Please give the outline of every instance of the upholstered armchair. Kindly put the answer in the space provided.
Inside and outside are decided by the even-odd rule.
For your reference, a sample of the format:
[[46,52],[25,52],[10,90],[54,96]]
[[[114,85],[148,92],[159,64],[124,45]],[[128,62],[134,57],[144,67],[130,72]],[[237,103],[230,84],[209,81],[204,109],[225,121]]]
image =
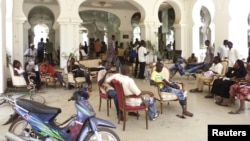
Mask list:
[[[176,94],[167,92],[161,92],[160,89],[159,85],[154,87],[158,88],[157,89],[158,96],[157,94],[155,97],[155,98],[160,104],[160,110],[162,115],[163,111],[163,103],[167,102],[169,105],[169,101],[176,101],[178,100],[178,96],[177,98]],[[170,72],[168,68],[167,67],[163,67],[162,72],[166,80],[169,81],[170,77]],[[180,89],[184,89],[184,84],[180,82],[176,82],[177,84],[180,88]],[[184,93],[184,97],[187,97],[187,92],[185,89]],[[156,67],[155,66],[152,68],[152,72],[154,71]]]
[[15,76],[14,73],[14,69],[12,65],[12,64],[7,65],[9,66],[10,73],[13,85],[13,86],[17,88],[18,87],[27,87],[26,81],[25,80],[23,76]]
[[44,73],[41,71],[40,70],[43,68],[40,68],[44,65],[42,62],[42,65],[41,63],[39,67],[40,75],[41,83],[43,83],[47,86],[52,83],[55,89],[56,87],[57,79],[50,73]]

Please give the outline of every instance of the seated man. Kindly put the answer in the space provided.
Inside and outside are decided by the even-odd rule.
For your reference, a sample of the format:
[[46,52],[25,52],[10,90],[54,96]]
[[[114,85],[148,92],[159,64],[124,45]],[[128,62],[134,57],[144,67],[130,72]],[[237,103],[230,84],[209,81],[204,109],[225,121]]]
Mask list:
[[14,75],[17,76],[23,76],[27,85],[27,89],[30,89],[34,87],[30,84],[30,82],[28,77],[28,73],[23,69],[20,61],[16,60],[14,60],[13,63]]
[[185,59],[183,57],[179,56],[178,55],[177,60],[174,65],[169,68],[169,69],[171,73],[171,77],[173,77],[179,70],[179,74],[181,75],[184,75],[185,73],[184,69],[181,64],[185,62]]
[[39,70],[37,70],[38,61],[39,61],[37,57],[35,60],[35,62],[31,61],[25,63],[25,69],[27,73],[28,73],[30,77],[33,81],[34,85],[35,83],[35,88],[37,92],[41,93],[45,93],[44,92],[41,88],[41,84]]
[[[108,78],[107,81],[109,83],[111,83],[112,80],[115,79],[121,82],[123,87],[124,93],[124,95],[128,96],[132,94],[138,95],[145,94],[149,94],[150,96],[149,98],[145,98],[145,102],[147,103],[148,107],[148,115],[150,120],[155,120],[159,115],[159,114],[156,110],[156,108],[154,100],[154,95],[152,92],[148,91],[142,91],[138,88],[133,79],[128,76],[129,74],[129,66],[127,65],[123,65],[121,68],[121,74],[119,73],[113,75]],[[143,101],[142,102],[141,98],[131,98],[126,100],[126,105],[133,106],[137,106],[141,105]]]
[[117,117],[121,119],[119,120],[123,120],[122,117],[118,117],[119,115],[119,108],[118,101],[117,97],[116,92],[112,86],[108,83],[107,84],[106,79],[115,73],[115,72],[111,70],[112,66],[110,62],[106,62],[105,65],[105,69],[100,70],[98,73],[97,79],[99,87],[100,86],[104,86],[99,89],[103,92],[101,93],[105,93],[111,98],[113,98],[114,104],[115,104]]
[[[92,87],[92,82],[91,82],[89,74],[82,70],[80,68],[76,63],[75,65],[75,58],[71,58],[70,62],[67,68],[68,68],[68,72],[72,72],[74,75],[74,77],[85,77],[86,81],[88,85],[88,90],[91,91]],[[69,85],[69,87],[73,87],[71,86]]]
[[44,60],[46,61],[42,64],[41,64],[40,68],[42,69],[40,71],[43,73],[49,73],[53,76],[56,77],[58,82],[65,88],[66,88],[66,84],[63,79],[63,76],[59,73],[61,72],[56,71],[51,64],[50,65],[48,60]]
[[192,53],[190,57],[187,59],[185,69],[189,69],[193,67],[191,66],[195,66],[197,64],[198,60],[194,53]]
[[[164,65],[160,62],[157,62],[156,65],[156,70],[153,71],[151,75],[150,85],[159,85],[160,87],[160,91],[163,92],[167,92],[176,94],[179,100],[179,102],[182,108],[182,115],[176,115],[181,118],[185,118],[184,115],[192,117],[194,115],[191,112],[187,111],[187,102],[185,96],[184,98],[184,94],[183,90],[180,90],[178,85],[177,85],[174,83],[168,82],[165,78],[162,72],[163,66]],[[164,85],[161,84],[164,83]]]
[[219,56],[215,56],[213,62],[212,66],[208,69],[210,70],[203,73],[205,74],[197,74],[196,83],[196,87],[195,89],[191,89],[190,92],[201,92],[203,91],[203,87],[204,81],[210,81],[212,80],[214,75],[219,74],[221,74],[223,69],[223,67],[221,63],[220,63],[221,61]]
[[[194,73],[198,70],[203,68],[204,64],[202,63],[197,63],[197,58],[194,54],[193,52],[192,55],[189,57],[187,61],[183,58],[184,57],[179,56],[176,63],[171,67],[170,66],[171,77],[173,77],[176,73],[178,70],[181,76],[187,74],[192,74],[193,77],[197,77],[192,73]],[[184,63],[187,65],[184,67],[180,64]]]

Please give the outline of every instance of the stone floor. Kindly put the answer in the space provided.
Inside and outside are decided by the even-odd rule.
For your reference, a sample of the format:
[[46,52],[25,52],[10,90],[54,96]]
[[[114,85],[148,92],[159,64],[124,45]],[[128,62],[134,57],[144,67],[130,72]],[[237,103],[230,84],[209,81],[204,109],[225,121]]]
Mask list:
[[[244,113],[237,115],[229,115],[228,112],[236,109],[239,104],[237,100],[236,103],[233,107],[222,107],[218,106],[214,103],[214,99],[205,99],[204,97],[208,92],[206,85],[203,92],[204,93],[188,93],[188,109],[194,113],[194,117],[183,119],[176,117],[176,113],[177,114],[181,113],[181,108],[177,101],[170,102],[170,105],[164,104],[163,114],[161,114],[159,118],[154,121],[149,121],[149,128],[150,129],[146,130],[145,125],[144,112],[140,112],[140,117],[138,121],[135,117],[129,116],[127,122],[125,131],[122,130],[122,124],[118,124],[118,120],[116,118],[115,109],[113,103],[110,111],[110,115],[108,118],[106,111],[106,106],[103,102],[101,111],[98,111],[99,98],[97,85],[96,80],[93,80],[93,91],[91,92],[91,96],[89,100],[96,112],[96,116],[110,121],[116,125],[116,129],[113,130],[120,136],[122,141],[133,141],[137,140],[152,141],[182,141],[186,140],[199,141],[203,141],[207,140],[207,129],[209,124],[250,124],[250,103],[246,101],[246,110]],[[67,102],[68,99],[75,90],[66,90],[58,86],[57,88],[49,87],[44,89],[47,93],[40,94],[46,98],[46,104],[52,106],[59,107],[62,109],[62,113],[57,117],[57,121],[60,122],[64,121],[65,119],[75,112],[73,102]],[[9,115],[13,112],[11,108],[8,104],[0,105],[1,112],[0,113],[0,124],[4,123],[8,119]],[[188,90],[194,87],[195,83],[195,79],[191,77],[189,78],[182,76],[182,77],[177,74],[173,79],[185,83],[185,89]],[[157,94],[155,88],[149,85],[149,82],[144,80],[134,79],[141,90],[149,90],[154,92]],[[5,126],[0,125],[0,141],[6,140],[4,136],[8,129],[9,125]],[[157,107],[159,110],[159,103],[157,103]]]

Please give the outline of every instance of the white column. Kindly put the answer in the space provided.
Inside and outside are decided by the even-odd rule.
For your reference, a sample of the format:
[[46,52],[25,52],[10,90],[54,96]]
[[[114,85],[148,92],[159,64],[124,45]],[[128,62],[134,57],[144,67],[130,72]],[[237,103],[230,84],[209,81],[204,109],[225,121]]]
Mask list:
[[24,49],[24,25],[23,27],[24,23],[24,20],[20,19],[14,19],[13,24],[13,52],[11,56],[13,56],[13,59],[19,60],[22,64],[23,66],[24,64],[24,55],[23,57]]
[[191,53],[186,51],[190,51],[190,49],[188,49],[187,42],[187,38],[186,25],[180,24],[176,25],[174,25],[175,33],[175,50],[182,50],[182,56],[186,58],[187,57],[191,55]]
[[60,28],[60,68],[64,68],[66,65],[68,57],[71,54],[69,53],[73,53],[76,57],[77,60],[79,57],[79,37],[79,26],[80,22],[73,22],[75,23],[70,22],[66,21],[68,22],[59,22]]
[[7,84],[6,82],[7,78],[5,70],[6,71],[8,71],[6,66],[7,65],[6,62],[6,23],[5,25],[6,19],[5,21],[6,14],[5,10],[7,9],[5,9],[6,5],[5,2],[7,1],[3,0],[2,0],[0,4],[1,7],[0,8],[1,12],[0,10],[0,32],[1,30],[0,35],[0,40],[1,38],[0,46],[1,50],[0,51],[2,58],[0,61],[0,66],[2,66],[0,70],[0,94],[3,94],[6,88],[7,88]]
[[[155,61],[155,57],[157,54],[159,49],[158,48],[158,28],[160,27],[160,23],[152,22],[145,22],[145,24],[141,24],[139,25],[141,29],[141,40],[145,40],[147,42],[149,41],[153,47],[153,49],[149,49],[150,53],[148,56],[148,60],[147,63],[151,63],[151,62]],[[147,45],[147,49],[149,46],[150,45]]]

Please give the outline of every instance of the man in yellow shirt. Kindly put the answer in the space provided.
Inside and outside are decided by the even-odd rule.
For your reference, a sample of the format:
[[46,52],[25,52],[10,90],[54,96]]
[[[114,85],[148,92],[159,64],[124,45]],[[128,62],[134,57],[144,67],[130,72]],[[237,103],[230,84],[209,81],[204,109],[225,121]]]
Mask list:
[[[194,115],[191,112],[187,111],[187,102],[185,97],[184,96],[184,92],[181,90],[180,89],[178,85],[177,85],[173,82],[168,82],[165,78],[162,72],[163,66],[164,65],[160,62],[157,62],[156,65],[156,70],[152,72],[150,81],[150,85],[159,85],[160,87],[160,91],[163,92],[175,93],[179,100],[179,102],[182,108],[182,115],[178,115],[178,117],[185,118],[184,115],[192,117]],[[161,83],[162,81],[163,83],[163,84]]]

